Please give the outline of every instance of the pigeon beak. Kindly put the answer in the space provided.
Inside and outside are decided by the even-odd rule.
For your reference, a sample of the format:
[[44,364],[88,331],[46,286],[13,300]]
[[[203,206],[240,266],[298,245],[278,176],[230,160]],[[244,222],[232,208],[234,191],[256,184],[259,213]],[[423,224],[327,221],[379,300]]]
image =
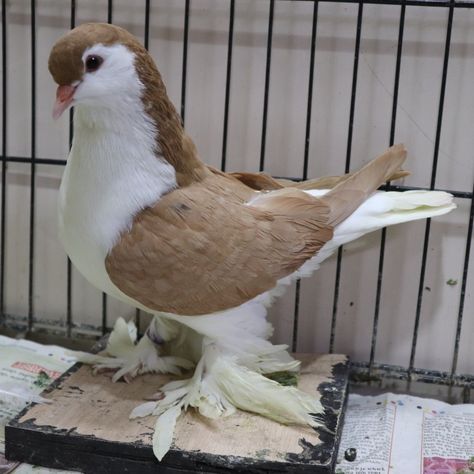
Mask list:
[[56,101],[53,108],[53,119],[58,119],[67,108],[71,105],[75,91],[77,86],[67,85],[62,85],[57,88],[56,97]]

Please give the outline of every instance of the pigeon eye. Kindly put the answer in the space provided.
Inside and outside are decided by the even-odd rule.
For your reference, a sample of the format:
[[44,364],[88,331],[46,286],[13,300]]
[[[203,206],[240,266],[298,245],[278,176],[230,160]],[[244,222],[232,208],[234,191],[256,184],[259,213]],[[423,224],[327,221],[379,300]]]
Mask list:
[[99,56],[95,55],[88,55],[86,59],[85,64],[86,72],[93,72],[97,70],[101,65],[103,62],[103,58]]

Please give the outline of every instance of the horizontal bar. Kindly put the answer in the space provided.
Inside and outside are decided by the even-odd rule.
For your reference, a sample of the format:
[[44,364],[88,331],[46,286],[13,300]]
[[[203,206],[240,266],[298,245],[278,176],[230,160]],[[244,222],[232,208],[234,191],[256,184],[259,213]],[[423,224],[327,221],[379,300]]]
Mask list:
[[[67,336],[68,328],[64,320],[56,320],[40,319],[33,316],[33,332],[48,331],[54,334],[61,334]],[[28,320],[27,316],[20,316],[9,314],[5,314],[5,319],[0,326],[5,328],[12,329],[20,333],[24,332],[28,330]],[[88,324],[78,324],[72,323],[72,332],[75,334],[80,333],[87,334],[94,338],[98,336],[102,338],[102,326],[96,326]]]
[[[411,369],[396,365],[375,363],[372,366],[372,371],[369,377],[369,362],[351,362],[351,372],[354,374],[367,375],[367,381],[375,381],[378,375],[381,378],[396,378],[400,380],[409,380],[429,383],[433,383],[445,385],[451,385],[463,387],[470,387],[474,386],[474,375],[462,374],[457,374],[452,376],[450,372],[445,372],[419,368],[415,368]],[[362,376],[361,381],[365,381]]]
[[[468,1],[457,1],[453,3],[449,0],[377,0],[356,0],[319,0],[320,3],[332,3],[355,4],[363,3],[364,4],[376,4],[401,6],[402,5],[410,6],[433,7],[444,7],[446,8],[452,6],[455,8],[474,8],[474,2]],[[295,0],[299,2],[314,2],[318,0]],[[277,1],[288,1],[286,0],[274,0]]]
[[[412,372],[415,376],[414,379],[418,381],[437,383],[445,385],[470,386],[474,385],[474,375],[462,374],[455,374],[451,380],[451,372],[445,372],[419,368],[414,368]],[[372,366],[372,372],[370,376],[374,378],[380,375],[387,378],[397,378],[403,380],[409,380],[408,368],[396,365],[375,363]],[[59,320],[41,320],[34,318],[34,332],[39,331],[42,329],[50,329],[57,333],[65,334],[67,329],[63,321]],[[4,327],[21,331],[27,329],[27,317],[6,314],[4,323],[0,327]],[[73,332],[77,334],[88,335],[94,339],[101,335],[103,327],[86,324],[80,324],[78,325],[73,325]],[[369,375],[369,362],[351,362],[351,371],[355,373]]]
[[[351,362],[351,373],[360,375],[363,382],[367,376],[367,381],[371,380],[375,381],[378,378],[406,380],[408,381],[410,377],[408,368],[389,364],[374,363],[372,366],[372,371],[369,376],[369,362]],[[411,378],[415,381],[444,385],[451,385],[463,387],[474,387],[474,375],[464,374],[456,374],[452,376],[450,372],[445,372],[419,368],[413,368]],[[64,321],[47,321],[34,319],[34,332],[46,332],[58,335],[65,335],[67,330]],[[85,324],[73,325],[73,335],[96,340],[102,335],[102,327]],[[27,330],[27,318],[6,314],[4,323],[0,326],[20,332]]]
[[[379,190],[388,191],[399,191],[422,190],[426,190],[427,188],[414,186],[394,185],[389,185],[385,184],[380,187]],[[436,188],[433,191],[443,191],[452,194],[454,197],[464,199],[472,199],[474,195],[473,192],[451,190]],[[59,165],[64,166],[68,160],[59,160],[44,158],[35,158],[35,164],[44,165]],[[31,157],[5,156],[5,162],[26,163],[31,164]],[[274,176],[275,179],[281,179],[299,182],[303,181],[303,178],[283,176]],[[307,0],[298,0],[302,2]]]
[[[385,191],[399,191],[422,190],[427,190],[427,188],[420,187],[414,186],[392,185],[383,185],[378,189]],[[452,194],[455,198],[473,199],[473,192],[458,191],[454,190],[449,190],[437,188],[433,188],[432,191],[441,191],[446,192]]]
[[[64,166],[66,164],[66,160],[58,160],[46,158],[35,158],[34,162],[36,163],[34,164],[53,165],[60,165]],[[4,160],[7,162],[26,163],[32,164],[31,163],[31,157],[8,156],[5,156]]]
[[[402,191],[423,190],[427,190],[427,188],[414,186],[395,185],[389,184],[391,185],[384,184],[377,189],[384,191]],[[468,199],[472,199],[474,195],[473,192],[461,191],[442,189],[438,188],[434,188],[433,191],[441,191],[449,193],[458,198]],[[274,179],[280,179],[293,181],[297,182],[301,182],[302,180],[301,178],[289,177],[277,176],[273,176]]]

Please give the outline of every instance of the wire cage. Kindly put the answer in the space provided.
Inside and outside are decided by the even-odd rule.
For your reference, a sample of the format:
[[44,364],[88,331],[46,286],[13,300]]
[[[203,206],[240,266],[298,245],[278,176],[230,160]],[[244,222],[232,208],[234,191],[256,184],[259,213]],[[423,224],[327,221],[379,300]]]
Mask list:
[[[97,338],[109,331],[117,312],[125,311],[144,327],[146,316],[130,308],[125,309],[87,287],[57,244],[53,219],[59,177],[73,133],[71,112],[69,124],[58,132],[58,125],[47,124],[38,102],[53,101],[53,86],[44,64],[53,41],[68,29],[87,20],[115,22],[139,35],[154,56],[169,67],[166,81],[185,124],[198,131],[198,141],[208,140],[213,162],[225,171],[243,167],[297,180],[324,174],[342,174],[357,166],[375,151],[402,140],[423,156],[408,161],[407,168],[416,171],[404,184],[385,184],[384,190],[403,190],[423,188],[448,190],[455,196],[460,209],[454,221],[446,220],[441,227],[429,221],[411,225],[397,232],[410,240],[409,249],[392,243],[392,230],[384,230],[370,238],[372,250],[358,258],[344,249],[311,280],[298,282],[271,316],[277,328],[275,338],[300,351],[348,352],[352,357],[352,369],[362,380],[376,377],[426,381],[461,389],[466,402],[474,385],[473,338],[469,271],[474,209],[473,205],[472,126],[474,103],[468,77],[474,65],[473,40],[466,31],[474,24],[474,2],[449,0],[318,1],[314,0],[206,0],[107,2],[33,0],[14,3],[2,0],[2,163],[0,261],[0,327],[7,331],[58,334],[68,338]],[[259,49],[246,78],[241,67],[243,47]],[[285,156],[284,135],[294,128],[299,140],[294,156]],[[448,275],[438,263],[447,244],[455,250],[447,265],[456,275]],[[38,148],[38,135],[59,143],[48,157]],[[247,151],[240,142],[249,134],[255,145],[248,158],[239,162],[234,157]],[[207,76],[217,63],[219,82],[206,86]],[[275,89],[298,78],[289,97]],[[18,109],[18,87],[26,87],[26,106]],[[211,43],[219,44],[216,58],[201,53]],[[91,298],[97,303],[86,318],[82,309]],[[271,121],[278,114],[286,116],[287,122],[279,128]],[[443,243],[443,233],[449,226],[457,237]],[[155,45],[160,41],[174,43],[168,51]],[[422,337],[427,357],[417,358]],[[370,259],[369,278],[360,258]],[[232,111],[240,104],[245,113],[236,118]],[[254,31],[247,31],[245,22],[259,22]],[[390,356],[398,345],[403,346],[402,356]],[[38,245],[38,233],[53,243]],[[200,89],[218,88],[197,99]],[[53,255],[59,269],[50,269],[49,260]],[[354,347],[352,336],[359,337],[362,349]],[[428,139],[424,147],[416,144],[419,137]],[[434,311],[443,312],[442,317],[429,318]],[[13,143],[19,137],[25,137],[20,147]],[[376,114],[367,104],[384,109]],[[249,84],[259,90],[255,93],[244,88]],[[398,320],[404,330],[389,325]],[[441,350],[438,343],[443,338],[448,341]],[[420,95],[420,105],[409,106]],[[201,21],[210,25],[192,28]],[[343,81],[331,90],[331,82]],[[57,275],[48,283],[51,271]],[[430,343],[431,331],[437,334]]]

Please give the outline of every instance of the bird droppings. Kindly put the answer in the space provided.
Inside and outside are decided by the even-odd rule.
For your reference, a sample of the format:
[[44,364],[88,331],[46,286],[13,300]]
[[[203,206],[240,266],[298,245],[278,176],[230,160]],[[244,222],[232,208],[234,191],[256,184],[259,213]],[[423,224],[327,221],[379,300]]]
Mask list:
[[369,373],[364,373],[360,372],[362,373],[354,373],[350,374],[350,380],[353,382],[363,382],[361,383],[370,382],[380,382],[381,378],[377,376],[368,374]]
[[45,388],[50,385],[51,381],[51,377],[45,372],[44,371],[40,371],[36,379],[33,383],[36,386],[41,388]]
[[453,279],[451,278],[446,281],[446,283],[447,285],[452,286],[456,286],[458,284],[458,280],[457,279]]
[[276,372],[265,374],[266,377],[277,382],[282,385],[287,386],[298,386],[298,372],[283,371],[279,371],[281,372]]
[[349,462],[354,462],[357,456],[357,452],[356,448],[348,448],[344,453],[344,458]]

